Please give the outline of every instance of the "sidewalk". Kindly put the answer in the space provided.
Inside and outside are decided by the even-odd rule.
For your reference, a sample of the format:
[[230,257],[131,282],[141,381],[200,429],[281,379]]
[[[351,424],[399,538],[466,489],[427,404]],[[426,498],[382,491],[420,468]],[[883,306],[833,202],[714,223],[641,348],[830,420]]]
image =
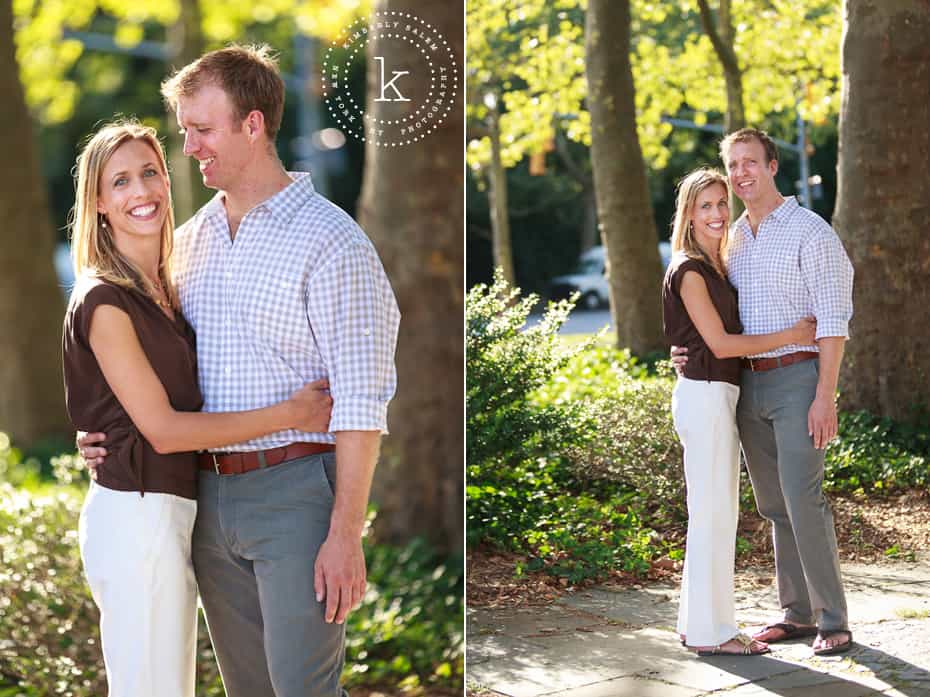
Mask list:
[[[870,694],[891,697],[930,697],[930,562],[871,565],[843,564],[843,575],[855,645],[848,653],[830,657],[813,657],[809,639],[771,645],[772,653],[763,657],[726,657],[698,658],[679,645],[675,627],[677,612],[677,586],[653,585],[637,589],[599,587],[567,595],[551,606],[510,609],[469,608],[467,619],[467,684],[479,695],[482,689],[512,697],[689,697],[714,694],[736,697],[775,695],[787,697],[863,697]],[[781,617],[771,574],[742,574],[737,582],[737,619],[749,632]]]

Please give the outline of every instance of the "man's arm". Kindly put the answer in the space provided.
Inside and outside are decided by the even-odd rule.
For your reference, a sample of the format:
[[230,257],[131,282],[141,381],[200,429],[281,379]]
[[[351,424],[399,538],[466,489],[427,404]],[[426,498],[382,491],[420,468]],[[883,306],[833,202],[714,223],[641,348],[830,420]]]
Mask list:
[[853,313],[852,299],[854,271],[842,243],[833,230],[823,222],[823,229],[811,237],[801,250],[800,262],[802,276],[809,292],[817,322],[817,341],[820,349],[818,382],[815,398],[808,413],[808,426],[815,448],[822,449],[836,436],[838,428],[835,398],[840,367],[846,340],[849,336],[848,325]]
[[327,622],[343,623],[349,611],[358,606],[364,595],[366,583],[366,570],[361,541],[373,475],[378,457],[380,442],[380,431],[342,431],[336,433],[336,477],[335,496],[328,535],[319,552],[314,567],[314,587],[318,601],[326,600],[325,618]]
[[329,430],[336,434],[336,476],[335,497],[328,535],[321,548],[314,566],[314,587],[319,600],[326,599],[325,621],[342,623],[364,595],[366,571],[361,542],[370,488],[382,433],[387,433],[386,412],[396,386],[394,355],[400,316],[394,296],[377,255],[370,245],[357,243],[348,246],[327,263],[307,282],[307,313],[323,360],[327,368],[333,400],[333,412]]
[[838,429],[838,421],[835,397],[838,383],[839,372],[845,345],[845,337],[824,337],[819,340],[820,353],[819,358],[819,377],[814,400],[809,410],[808,419],[809,435],[813,436],[814,448],[823,449],[836,436]]

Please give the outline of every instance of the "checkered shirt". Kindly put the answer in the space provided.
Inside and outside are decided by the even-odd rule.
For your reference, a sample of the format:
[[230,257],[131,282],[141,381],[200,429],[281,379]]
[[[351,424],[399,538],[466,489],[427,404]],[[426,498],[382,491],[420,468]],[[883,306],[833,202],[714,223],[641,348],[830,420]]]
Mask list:
[[[734,238],[728,264],[728,276],[738,292],[740,316],[746,335],[773,333],[788,328],[805,316],[814,316],[817,320],[816,338],[829,337],[849,337],[848,324],[852,316],[853,268],[839,238],[827,222],[813,212],[800,206],[794,197],[790,197],[761,221],[757,236],[753,237],[746,212],[735,223],[731,231]],[[803,350],[818,351],[817,346],[788,345],[753,357],[772,357]]]
[[290,173],[294,183],[249,211],[243,218],[232,242],[222,195],[218,194],[175,233],[174,274],[184,315],[196,331],[200,383],[206,412],[225,412],[261,408],[284,400],[308,381],[328,377],[334,403],[329,434],[288,430],[218,449],[228,451],[260,450],[300,441],[334,443],[336,430],[375,430],[387,434],[386,411],[396,387],[394,355],[400,314],[392,290],[372,243],[349,215],[315,192],[308,173]]

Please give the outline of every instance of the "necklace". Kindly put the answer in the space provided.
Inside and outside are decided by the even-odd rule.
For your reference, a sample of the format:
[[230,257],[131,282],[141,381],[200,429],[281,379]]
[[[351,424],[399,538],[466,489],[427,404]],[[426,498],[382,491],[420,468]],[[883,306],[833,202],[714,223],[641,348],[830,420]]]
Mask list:
[[158,306],[164,309],[170,309],[170,304],[167,300],[167,295],[161,283],[160,279],[153,279],[153,284],[159,296],[152,296],[152,298]]

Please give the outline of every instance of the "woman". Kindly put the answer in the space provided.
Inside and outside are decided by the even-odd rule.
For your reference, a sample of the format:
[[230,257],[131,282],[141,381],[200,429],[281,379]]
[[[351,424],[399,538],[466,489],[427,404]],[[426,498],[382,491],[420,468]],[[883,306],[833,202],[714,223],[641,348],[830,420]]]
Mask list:
[[194,333],[181,314],[170,274],[173,222],[165,156],[154,130],[133,122],[106,125],[92,137],[77,160],[76,200],[71,227],[76,283],[64,321],[63,350],[66,400],[70,418],[78,430],[106,429],[108,455],[97,468],[80,516],[79,537],[85,573],[101,615],[101,631],[110,697],[193,696],[196,629],[196,588],[190,557],[190,540],[196,512],[197,451],[292,428],[317,432],[327,429],[331,399],[322,390],[324,381],[307,385],[287,400],[263,409],[231,413],[198,413],[203,401],[198,384]]
[[769,652],[768,646],[739,632],[734,618],[733,575],[738,508],[739,444],[735,414],[739,393],[740,357],[765,352],[786,344],[812,344],[816,326],[815,321],[805,318],[792,327],[773,334],[742,336],[736,292],[726,279],[726,255],[729,223],[728,184],[724,174],[704,167],[689,174],[679,184],[672,238],[673,257],[663,283],[664,330],[670,344],[687,347],[689,359],[675,385],[672,401],[673,420],[683,446],[689,517],[678,626],[682,642],[702,656],[718,654],[755,655]]

